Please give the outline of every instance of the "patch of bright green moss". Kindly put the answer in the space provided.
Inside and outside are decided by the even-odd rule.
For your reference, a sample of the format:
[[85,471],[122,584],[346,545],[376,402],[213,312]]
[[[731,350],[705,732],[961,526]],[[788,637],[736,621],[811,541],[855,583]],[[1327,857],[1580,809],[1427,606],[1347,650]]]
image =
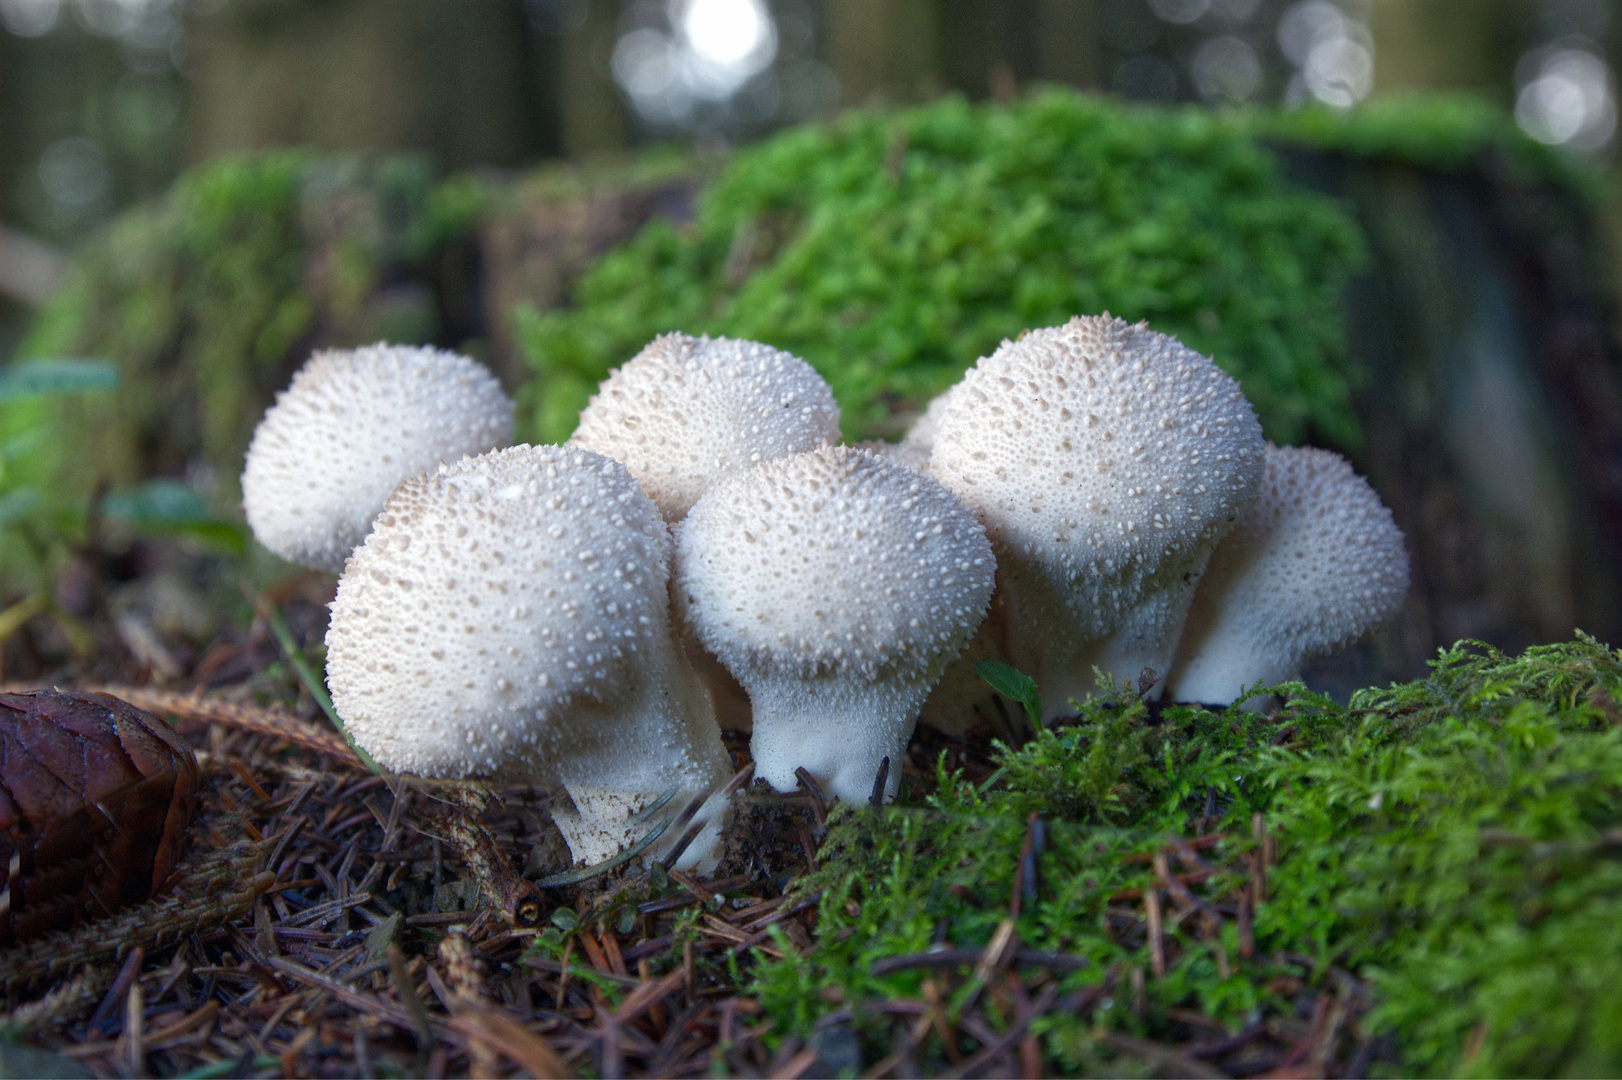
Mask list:
[[656,221],[595,265],[577,286],[575,310],[546,314],[520,310],[518,334],[537,375],[527,397],[529,438],[567,438],[579,409],[602,377],[661,331],[722,334],[765,341],[803,356],[829,380],[845,413],[846,436],[892,434],[897,407],[920,405],[1006,337],[1105,309],[1183,338],[1239,377],[1273,439],[1297,441],[1309,427],[1344,444],[1357,438],[1340,329],[1340,292],[1363,255],[1360,234],[1332,200],[1287,185],[1239,116],[1195,110],[1161,111],[1053,90],[1008,106],[972,105],[955,98],[898,113],[851,113],[829,125],[793,129],[737,152],[703,196],[691,228]]
[[[1028,814],[1040,813],[1049,827],[1040,898],[1023,906],[1017,933],[1026,945],[1088,957],[1092,965],[1067,977],[1068,986],[1096,985],[1113,965],[1145,967],[1144,949],[1109,928],[1110,895],[1155,881],[1143,856],[1195,831],[1210,807],[1219,817],[1204,828],[1229,836],[1209,857],[1219,866],[1243,866],[1256,813],[1276,838],[1279,856],[1254,922],[1256,956],[1242,961],[1232,922],[1216,942],[1201,941],[1188,926],[1167,928],[1174,960],[1164,978],[1148,980],[1142,1016],[1115,1000],[1088,1020],[1050,1018],[1037,1027],[1052,1066],[1078,1072],[1124,1067],[1100,1048],[1094,1025],[1163,1035],[1172,1008],[1196,1008],[1239,1031],[1263,1007],[1287,1008],[1274,989],[1286,952],[1316,964],[1312,981],[1327,989],[1335,966],[1370,981],[1376,999],[1366,1025],[1392,1036],[1404,1075],[1615,1075],[1622,1063],[1622,825],[1622,656],[1586,638],[1512,657],[1469,643],[1440,654],[1427,680],[1357,694],[1344,708],[1294,686],[1277,717],[1169,706],[1156,721],[1129,693],[1088,702],[1077,723],[1000,754],[1001,772],[979,787],[943,773],[939,790],[919,805],[841,813],[821,854],[823,866],[802,888],[821,891],[817,947],[806,957],[762,962],[753,987],[782,1031],[805,1034],[836,998],[862,1021],[861,1001],[919,995],[920,971],[873,976],[873,961],[944,944],[982,948],[1007,911]],[[1203,886],[1212,897],[1231,887],[1219,876]]]
[[[473,230],[491,202],[487,183],[474,176],[436,187],[430,168],[417,158],[395,157],[368,162],[319,158],[294,150],[210,162],[184,175],[162,199],[124,214],[77,253],[68,280],[39,316],[17,355],[24,357],[98,357],[117,364],[123,380],[116,402],[68,402],[56,410],[54,433],[36,469],[50,483],[82,494],[103,478],[118,484],[139,480],[148,472],[175,473],[196,456],[216,466],[228,494],[249,434],[272,395],[315,344],[354,345],[386,335],[397,341],[427,340],[435,330],[433,310],[402,313],[372,304],[386,269],[428,257],[436,248]],[[21,429],[39,418],[0,416],[0,431]]]

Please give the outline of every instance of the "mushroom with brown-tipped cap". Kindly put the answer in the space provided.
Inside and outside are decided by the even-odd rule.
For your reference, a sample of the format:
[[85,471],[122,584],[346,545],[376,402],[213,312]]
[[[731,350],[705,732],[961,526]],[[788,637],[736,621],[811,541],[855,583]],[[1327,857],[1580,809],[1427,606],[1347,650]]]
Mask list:
[[571,443],[624,462],[670,522],[679,521],[708,486],[727,473],[838,441],[840,413],[827,382],[808,364],[789,353],[758,342],[672,333],[660,336],[606,378],[583,412]]
[[1269,447],[1260,495],[1215,552],[1196,593],[1168,685],[1168,694],[1177,700],[1227,705],[1258,682],[1271,686],[1296,676],[1303,662],[1347,645],[1399,610],[1409,586],[1409,562],[1401,531],[1373,488],[1338,454],[1316,448]]
[[469,357],[424,347],[379,345],[356,349],[317,352],[294,376],[288,389],[280,393],[254,432],[241,481],[245,516],[257,540],[276,555],[309,567],[339,571],[348,555],[365,537],[374,519],[399,481],[451,461],[506,445],[511,439],[513,406],[489,371]]
[[[686,664],[668,616],[669,535],[667,525],[621,464],[582,449],[523,445],[458,462],[401,483],[340,579],[327,637],[327,674],[334,704],[354,740],[388,769],[429,777],[557,780],[570,795],[574,809],[553,814],[576,859],[588,865],[612,857],[653,826],[636,816],[664,794],[675,792],[674,807],[725,784],[732,770],[706,695]],[[712,825],[686,852],[678,866],[713,867],[724,806],[714,799],[700,814]]]
[[780,790],[795,790],[797,766],[807,769],[826,793],[849,802],[868,799],[883,759],[890,759],[885,792],[897,792],[903,758],[921,704],[949,660],[956,656],[983,616],[993,586],[994,560],[980,524],[956,498],[928,477],[857,448],[829,447],[772,461],[722,479],[699,499],[677,530],[677,603],[701,640],[748,690],[755,717],[751,746],[758,775]]
[[1061,714],[1070,698],[1091,692],[1094,668],[1132,682],[1147,668],[1163,679],[1170,666],[1189,602],[1212,551],[1254,497],[1263,467],[1263,437],[1254,413],[1235,381],[1209,360],[1172,338],[1108,316],[1075,318],[1062,327],[1031,331],[979,361],[953,392],[936,434],[930,470],[980,516],[996,552],[1006,609],[1009,658],[1037,680],[1049,717]]

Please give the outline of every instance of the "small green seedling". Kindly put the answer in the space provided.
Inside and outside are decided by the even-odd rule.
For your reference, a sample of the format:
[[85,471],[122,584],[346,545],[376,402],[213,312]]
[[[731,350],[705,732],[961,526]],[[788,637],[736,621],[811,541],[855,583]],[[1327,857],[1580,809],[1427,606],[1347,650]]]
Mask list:
[[1035,730],[1042,730],[1042,702],[1035,680],[1009,664],[988,660],[980,660],[973,663],[973,670],[998,693],[1023,706]]

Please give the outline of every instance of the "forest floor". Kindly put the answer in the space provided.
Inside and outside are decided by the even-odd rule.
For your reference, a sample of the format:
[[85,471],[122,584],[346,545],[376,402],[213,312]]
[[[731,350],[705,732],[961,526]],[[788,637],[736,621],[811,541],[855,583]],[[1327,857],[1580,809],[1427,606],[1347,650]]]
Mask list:
[[[372,773],[320,713],[262,612],[248,628],[223,632],[183,676],[156,687],[126,651],[82,666],[72,685],[105,690],[170,719],[197,752],[203,785],[189,852],[168,895],[63,935],[27,941],[0,954],[8,1011],[0,1019],[0,1075],[217,1076],[1035,1076],[1039,1075],[1358,1076],[1381,1071],[1533,1071],[1565,1061],[1612,1061],[1581,1027],[1610,977],[1571,978],[1565,952],[1605,953],[1581,940],[1525,944],[1569,976],[1535,1011],[1561,1003],[1578,1028],[1561,1046],[1510,1057],[1497,1040],[1512,1029],[1470,996],[1536,964],[1504,952],[1459,975],[1470,954],[1435,927],[1491,938],[1504,919],[1532,930],[1611,922],[1609,823],[1622,770],[1613,687],[1622,686],[1622,661],[1589,641],[1514,660],[1479,648],[1444,655],[1435,677],[1342,707],[1302,694],[1269,714],[1146,705],[1124,687],[1015,746],[920,731],[903,766],[902,797],[889,807],[829,807],[813,788],[786,795],[744,785],[721,867],[703,879],[636,861],[572,882],[545,789],[427,783]],[[1530,802],[1555,776],[1583,776],[1605,807],[1572,815]],[[274,616],[319,642],[320,603],[291,589]],[[1496,798],[1543,821],[1572,818],[1581,841],[1564,842],[1482,806]],[[1452,793],[1465,827],[1403,808],[1434,806],[1436,784]],[[1555,895],[1561,875],[1593,883],[1576,901]],[[1491,745],[1453,728],[1478,709]],[[1447,861],[1467,827],[1475,870]],[[1516,907],[1498,909],[1499,866]],[[748,767],[746,739],[730,739],[736,766]],[[1430,794],[1402,787],[1411,766]]]

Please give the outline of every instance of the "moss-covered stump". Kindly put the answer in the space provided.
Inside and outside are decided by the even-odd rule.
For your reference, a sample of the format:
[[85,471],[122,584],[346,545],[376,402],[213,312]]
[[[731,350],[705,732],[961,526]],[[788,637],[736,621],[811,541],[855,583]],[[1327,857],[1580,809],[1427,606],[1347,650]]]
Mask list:
[[798,952],[785,937],[750,982],[778,1034],[827,1046],[834,1028],[866,1068],[900,1049],[897,1076],[1040,1062],[1050,1074],[1252,1075],[1278,1068],[1334,1076],[1370,1068],[1401,1075],[1611,1075],[1622,1069],[1622,1018],[1614,988],[1622,979],[1622,656],[1586,638],[1513,657],[1467,642],[1437,657],[1427,680],[1356,694],[1346,708],[1296,689],[1274,715],[1178,706],[1150,709],[1126,692],[1098,702],[1018,750],[1000,750],[993,775],[976,777],[942,767],[934,793],[902,807],[840,811],[796,895],[820,897],[814,944]]
[[1007,106],[976,106],[955,98],[899,113],[858,112],[827,125],[792,130],[739,151],[702,195],[691,228],[656,221],[591,269],[577,288],[574,308],[550,315],[519,309],[519,338],[534,368],[532,434],[550,440],[568,436],[579,408],[604,374],[658,332],[676,329],[764,340],[804,357],[832,383],[851,440],[896,434],[912,413],[1004,338],[1101,310],[1150,323],[1212,356],[1240,378],[1273,438],[1292,443],[1314,429],[1348,442],[1357,437],[1337,303],[1364,250],[1356,228],[1332,200],[1287,184],[1240,116],[1142,109],[1055,90]]
[[829,379],[843,408],[846,437],[894,436],[931,396],[1007,336],[1104,309],[1182,338],[1239,378],[1273,441],[1315,443],[1348,453],[1390,505],[1412,545],[1415,587],[1403,616],[1369,643],[1311,671],[1311,682],[1338,692],[1417,674],[1435,647],[1469,636],[1515,648],[1568,635],[1574,624],[1622,640],[1622,354],[1615,332],[1614,274],[1601,241],[1595,180],[1519,134],[1509,116],[1466,98],[1377,100],[1354,112],[1231,113],[1137,108],[1054,90],[1002,107],[947,100],[903,112],[850,114],[827,126],[793,130],[738,152],[701,196],[691,226],[655,221],[582,277],[569,310],[518,309],[519,338],[537,375],[525,396],[532,438],[562,439],[597,380],[656,333],[676,329],[757,338],[803,355]]

